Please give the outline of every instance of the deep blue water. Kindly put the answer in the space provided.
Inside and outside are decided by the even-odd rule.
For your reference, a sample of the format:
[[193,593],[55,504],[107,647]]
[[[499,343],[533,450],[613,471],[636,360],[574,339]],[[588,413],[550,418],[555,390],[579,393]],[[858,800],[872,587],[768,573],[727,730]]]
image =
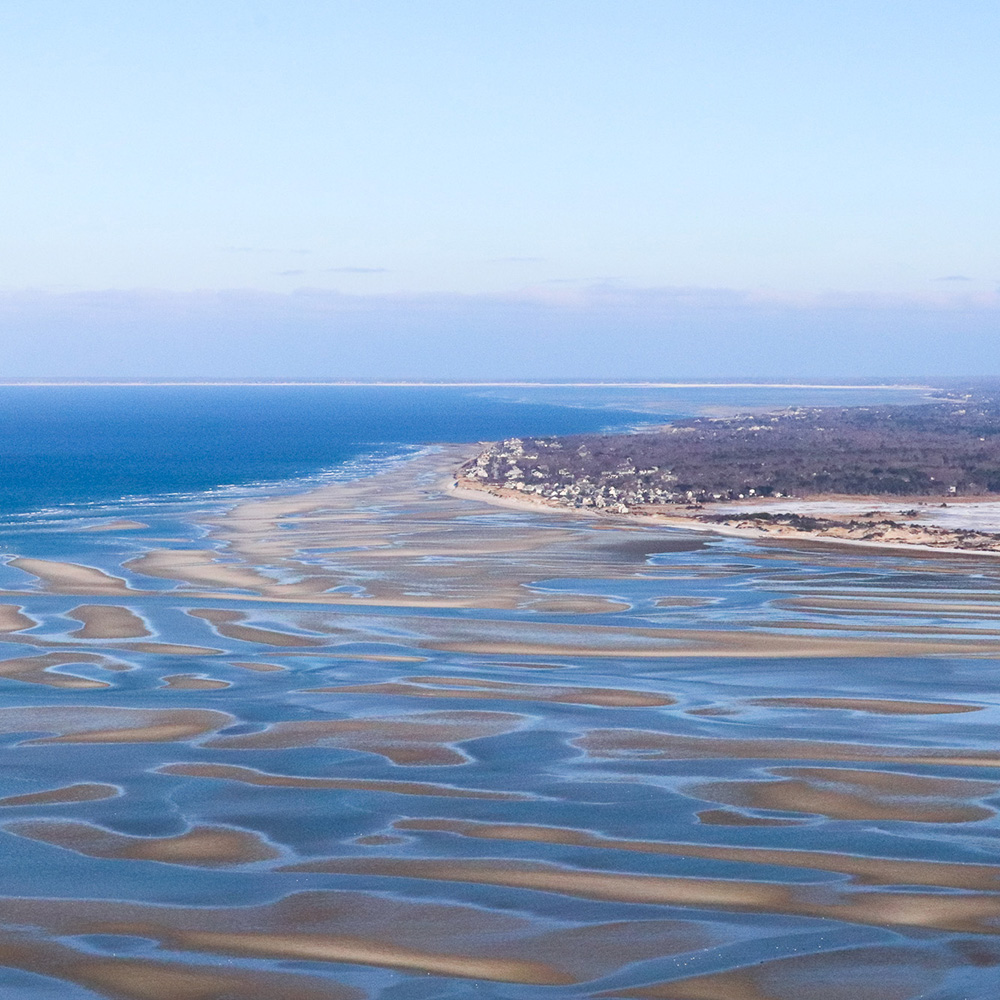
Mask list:
[[264,386],[161,386],[89,387],[7,387],[0,389],[0,512],[25,511],[72,503],[114,500],[122,496],[199,492],[223,485],[283,481],[317,473],[365,454],[392,454],[401,446],[446,441],[478,441],[518,434],[585,432],[637,420],[635,413],[617,409],[511,402],[447,388]]
[[495,389],[444,387],[301,386],[20,386],[0,388],[0,514],[41,510],[59,505],[113,501],[125,497],[196,493],[227,485],[283,483],[334,468],[361,456],[391,456],[410,446],[438,442],[492,440],[513,435],[582,433],[695,413],[720,401],[745,406],[916,400],[918,394],[867,389],[848,391],[801,389],[727,389],[531,388]]

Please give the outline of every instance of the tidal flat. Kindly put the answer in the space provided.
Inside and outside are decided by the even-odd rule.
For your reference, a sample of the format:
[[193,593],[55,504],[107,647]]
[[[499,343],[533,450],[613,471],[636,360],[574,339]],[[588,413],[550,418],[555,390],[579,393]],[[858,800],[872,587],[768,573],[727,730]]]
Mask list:
[[155,507],[118,505],[101,521],[82,516],[24,531],[0,578],[0,831],[5,851],[0,987],[69,1000],[204,1000],[264,996],[278,1000],[651,997],[697,1000],[945,1000],[995,997],[1000,974],[1000,747],[997,743],[1000,559],[764,541],[562,510],[506,508],[451,490],[452,474],[477,446],[440,446],[366,477],[184,514],[189,528],[159,521]]

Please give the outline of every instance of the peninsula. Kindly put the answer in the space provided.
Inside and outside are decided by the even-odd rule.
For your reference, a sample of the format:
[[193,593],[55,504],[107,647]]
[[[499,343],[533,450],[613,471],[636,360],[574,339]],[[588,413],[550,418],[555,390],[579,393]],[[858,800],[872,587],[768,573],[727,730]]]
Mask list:
[[[731,533],[903,545],[1000,553],[1000,407],[994,399],[968,397],[910,406],[792,408],[773,413],[684,420],[639,433],[506,439],[485,449],[457,472],[458,485],[510,499],[613,515],[633,515]],[[954,519],[955,504],[966,510],[996,507],[997,531]],[[946,524],[937,511],[953,508]]]

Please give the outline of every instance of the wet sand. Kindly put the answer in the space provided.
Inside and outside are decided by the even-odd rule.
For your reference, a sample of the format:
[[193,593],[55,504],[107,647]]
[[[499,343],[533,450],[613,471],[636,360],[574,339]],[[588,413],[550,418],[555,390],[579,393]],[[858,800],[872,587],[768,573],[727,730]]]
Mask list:
[[1000,891],[1000,865],[905,860],[892,858],[856,856],[842,853],[697,844],[684,842],[644,841],[608,837],[585,830],[513,824],[493,824],[473,821],[424,819],[396,821],[393,828],[405,831],[444,832],[471,838],[522,843],[548,843],[590,848],[713,860],[837,873],[850,877],[854,885],[915,885],[959,889]]
[[278,723],[267,731],[243,736],[219,736],[204,744],[211,749],[282,749],[318,746],[335,747],[383,756],[394,764],[411,766],[444,765],[462,765],[472,758],[456,745],[470,740],[512,732],[522,725],[523,716],[502,712],[455,711],[418,713],[399,717],[366,717],[344,720],[317,720]]
[[751,699],[750,704],[762,706],[773,706],[815,709],[846,710],[891,715],[921,715],[960,714],[984,710],[982,706],[947,703],[919,702],[896,700],[852,698],[799,697],[774,697]]
[[38,622],[23,613],[23,609],[17,605],[0,604],[0,632],[6,633],[17,632],[37,626]]
[[572,742],[593,758],[616,759],[640,758],[650,760],[719,759],[766,760],[808,760],[812,761],[929,764],[959,767],[1000,767],[1000,752],[992,749],[970,750],[961,748],[882,746],[830,742],[815,740],[750,739],[716,739],[637,730],[608,729],[592,731]]
[[297,635],[259,627],[242,624],[248,616],[239,612],[213,609],[190,609],[187,614],[208,621],[219,635],[241,641],[281,647],[307,647],[324,645],[324,639]]
[[14,658],[0,661],[0,677],[7,677],[29,683],[78,690],[110,688],[112,684],[53,669],[74,664],[88,664],[110,671],[123,671],[131,669],[130,665],[96,654],[66,652],[62,653],[53,652],[39,655]]
[[126,607],[111,605],[80,605],[67,612],[67,616],[82,622],[83,627],[69,633],[73,638],[96,639],[142,638],[151,635],[141,618]]
[[204,764],[192,763],[188,764],[167,764],[157,769],[160,773],[238,782],[252,786],[323,790],[355,790],[389,794],[438,796],[442,797],[482,799],[494,801],[527,801],[534,797],[518,793],[462,788],[444,784],[423,782],[310,777],[268,773],[237,765]]
[[121,794],[121,789],[112,785],[91,783],[79,783],[63,787],[0,798],[0,807],[10,807],[61,804],[96,801],[116,797]]
[[606,707],[650,707],[674,704],[675,700],[667,696],[646,692],[621,689],[562,687],[504,682],[469,678],[427,677],[408,677],[392,682],[372,685],[342,686],[310,689],[306,693],[338,693],[385,694],[408,697],[457,699],[538,701]]
[[136,595],[136,591],[130,589],[124,579],[108,574],[98,568],[72,563],[24,557],[9,559],[7,564],[37,578],[45,590],[55,593],[99,595]]
[[203,675],[189,674],[176,674],[163,677],[163,688],[169,690],[218,690],[227,688],[232,686],[230,682],[211,678]]
[[0,733],[9,734],[49,733],[53,735],[28,740],[29,744],[75,743],[124,743],[173,742],[211,733],[232,723],[234,717],[224,712],[201,709],[154,709],[118,708],[84,705],[0,708]]
[[210,867],[240,865],[276,859],[281,853],[257,835],[248,832],[223,828],[197,827],[179,836],[162,838],[125,836],[81,822],[47,820],[42,822],[20,821],[5,824],[3,829],[18,836],[63,848],[89,857],[126,860],[137,860]]
[[860,1000],[916,1000],[922,994],[989,996],[1000,964],[1000,869],[990,851],[1000,817],[1000,754],[997,749],[1000,571],[990,560],[753,540],[555,511],[498,507],[448,492],[444,480],[459,449],[446,448],[370,478],[193,516],[190,537],[148,506],[140,510],[151,536],[88,535],[74,551],[67,530],[50,533],[14,567],[0,618],[4,643],[0,743],[7,884],[0,966],[38,973],[52,996],[79,987],[111,1000],[196,1000],[272,996],[279,1000],[396,1000],[616,995],[766,1000]]

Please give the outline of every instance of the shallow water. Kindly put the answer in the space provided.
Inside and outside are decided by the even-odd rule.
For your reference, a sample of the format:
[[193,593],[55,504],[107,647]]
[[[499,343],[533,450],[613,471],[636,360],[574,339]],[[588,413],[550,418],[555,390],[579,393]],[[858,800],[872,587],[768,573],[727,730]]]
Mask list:
[[[1000,918],[998,693],[1000,563],[987,559],[915,558],[825,547],[794,548],[553,513],[521,513],[449,496],[439,485],[451,453],[432,454],[288,506],[250,499],[231,517],[209,500],[111,504],[20,519],[7,541],[11,554],[98,568],[118,583],[37,562],[3,567],[0,600],[0,823],[2,827],[0,982],[4,997],[151,1000],[378,998],[674,997],[701,1000],[845,1000],[995,998],[1000,980]],[[209,552],[198,564],[161,553]],[[119,519],[141,520],[147,528],[114,529]]]

